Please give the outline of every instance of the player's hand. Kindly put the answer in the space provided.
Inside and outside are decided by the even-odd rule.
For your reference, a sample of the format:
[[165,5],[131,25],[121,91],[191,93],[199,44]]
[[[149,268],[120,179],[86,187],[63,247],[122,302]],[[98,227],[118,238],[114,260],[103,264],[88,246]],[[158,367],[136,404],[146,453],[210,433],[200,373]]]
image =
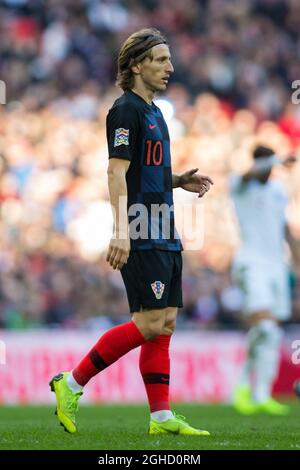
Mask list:
[[195,168],[186,172],[181,175],[179,180],[180,186],[187,191],[198,193],[198,197],[202,197],[210,188],[214,184],[212,179],[207,176],[196,174],[199,168]]
[[106,260],[114,269],[120,270],[127,262],[129,256],[130,248],[130,240],[127,238],[121,239],[123,238],[117,238],[113,237],[110,242],[107,255]]

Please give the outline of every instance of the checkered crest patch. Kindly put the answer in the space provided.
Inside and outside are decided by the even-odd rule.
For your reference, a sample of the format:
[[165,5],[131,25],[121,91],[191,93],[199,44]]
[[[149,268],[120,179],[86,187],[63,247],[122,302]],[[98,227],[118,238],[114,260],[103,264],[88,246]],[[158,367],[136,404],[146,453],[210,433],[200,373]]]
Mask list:
[[164,291],[165,285],[160,281],[154,281],[151,285],[153,291],[157,300],[161,299]]

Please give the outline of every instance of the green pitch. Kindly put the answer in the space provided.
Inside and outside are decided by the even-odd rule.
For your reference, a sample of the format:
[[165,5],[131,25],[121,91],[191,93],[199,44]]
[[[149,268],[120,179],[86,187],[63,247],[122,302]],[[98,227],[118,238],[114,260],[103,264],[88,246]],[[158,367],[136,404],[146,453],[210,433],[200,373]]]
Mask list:
[[291,403],[292,411],[288,417],[277,417],[262,415],[247,417],[239,416],[230,406],[220,405],[189,405],[185,404],[174,406],[175,411],[186,416],[189,424],[211,431],[211,437],[155,436],[147,436],[148,416],[148,406],[119,405],[81,406],[78,415],[78,424],[79,432],[74,435],[67,434],[59,425],[54,414],[54,407],[0,407],[0,449],[90,449],[101,450],[124,449],[150,450],[161,449],[165,450],[220,449],[277,449],[300,450],[300,402],[294,401]]

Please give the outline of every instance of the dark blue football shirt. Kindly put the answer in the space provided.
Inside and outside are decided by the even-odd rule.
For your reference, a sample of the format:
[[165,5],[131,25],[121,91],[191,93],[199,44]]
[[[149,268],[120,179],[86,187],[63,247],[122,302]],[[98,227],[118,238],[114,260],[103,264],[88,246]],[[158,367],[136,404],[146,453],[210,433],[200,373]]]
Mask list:
[[130,227],[131,250],[142,250],[157,249],[171,251],[182,251],[182,245],[174,224],[174,216],[170,146],[170,140],[167,125],[160,110],[154,103],[150,105],[138,95],[131,91],[125,91],[123,95],[115,101],[108,114],[106,124],[109,158],[119,158],[129,160],[130,165],[126,175],[128,198],[128,216]]

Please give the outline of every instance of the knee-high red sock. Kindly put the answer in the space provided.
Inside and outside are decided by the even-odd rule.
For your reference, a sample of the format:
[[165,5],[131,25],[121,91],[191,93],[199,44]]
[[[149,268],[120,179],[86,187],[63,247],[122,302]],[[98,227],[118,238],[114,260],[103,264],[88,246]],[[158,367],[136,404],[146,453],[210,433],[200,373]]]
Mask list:
[[133,321],[123,324],[112,328],[102,335],[98,341],[89,352],[73,370],[73,376],[77,383],[83,386],[94,376],[101,371],[113,363],[128,352],[144,343],[145,339]]
[[143,344],[141,348],[140,359],[140,369],[144,382],[151,412],[170,409],[169,398],[169,384],[170,366],[169,347],[171,336],[161,335],[154,339]]

